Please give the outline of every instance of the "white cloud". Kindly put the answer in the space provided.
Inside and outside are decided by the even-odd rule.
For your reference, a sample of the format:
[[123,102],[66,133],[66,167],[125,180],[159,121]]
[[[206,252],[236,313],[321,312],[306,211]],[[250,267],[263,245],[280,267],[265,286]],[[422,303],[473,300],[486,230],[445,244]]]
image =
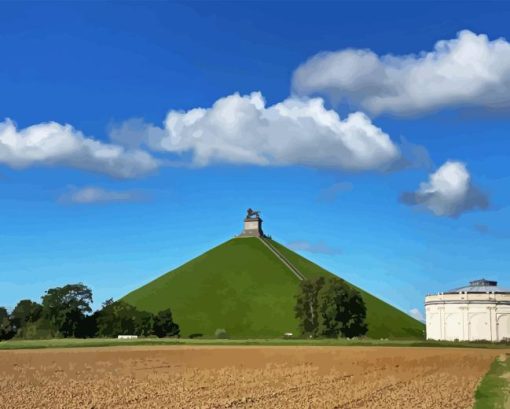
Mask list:
[[301,240],[297,241],[294,241],[287,244],[288,247],[295,250],[308,252],[315,253],[333,255],[340,254],[341,250],[338,248],[330,246],[322,241],[315,243],[310,242],[305,240]]
[[425,322],[424,317],[421,311],[417,308],[413,308],[409,311],[409,315],[418,320],[422,322]]
[[72,126],[51,122],[38,124],[19,130],[10,119],[0,122],[0,164],[4,164],[14,168],[22,168],[39,165],[52,166],[65,166],[90,171],[104,173],[114,177],[123,178],[135,177],[155,170],[158,166],[158,162],[150,155],[143,151],[135,149],[127,149],[118,145],[108,144],[86,137],[79,131],[75,130]]
[[444,107],[471,106],[495,108],[510,108],[510,44],[503,38],[490,41],[486,35],[479,35],[464,29],[455,39],[438,41],[435,45],[433,51],[410,55],[395,56],[390,54],[379,56],[370,50],[364,49],[347,49],[339,51],[319,53],[300,66],[295,72],[293,78],[293,90],[301,95],[324,94],[331,96],[336,101],[345,100],[374,114],[385,112],[404,115],[429,111]]
[[95,203],[124,202],[130,202],[143,200],[144,196],[140,192],[130,191],[111,191],[96,187],[87,187],[79,189],[73,188],[68,192],[61,196],[60,201],[64,203],[88,204]]
[[127,122],[112,131],[112,136],[118,143],[124,140],[130,145],[143,144],[154,150],[182,154],[190,158],[193,166],[205,166],[215,163],[245,164],[267,166],[303,165],[313,167],[328,167],[347,170],[385,170],[400,158],[400,152],[387,134],[373,124],[367,116],[360,112],[352,113],[343,121],[335,111],[326,109],[321,98],[306,99],[290,98],[271,106],[267,106],[263,97],[258,91],[247,95],[234,94],[217,100],[211,108],[197,108],[185,112],[169,111],[162,129],[149,124],[142,125],[138,120]]
[[465,212],[476,209],[486,209],[489,204],[489,200],[487,196],[472,184],[470,175],[463,163],[454,161],[448,161],[433,173],[429,176],[429,180],[420,184],[418,191],[414,192],[406,192],[401,197],[401,201],[409,205],[420,205],[438,216],[445,216],[456,217]]

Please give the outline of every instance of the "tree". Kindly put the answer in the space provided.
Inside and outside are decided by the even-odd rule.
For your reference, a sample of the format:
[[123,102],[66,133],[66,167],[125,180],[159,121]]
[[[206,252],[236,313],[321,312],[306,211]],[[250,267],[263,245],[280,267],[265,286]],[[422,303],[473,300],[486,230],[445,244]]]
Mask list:
[[15,334],[15,330],[11,322],[9,315],[5,307],[0,307],[0,340],[6,340],[12,338]]
[[180,334],[180,329],[178,325],[174,323],[172,313],[170,309],[165,310],[161,311],[154,317],[154,321],[153,330],[154,334],[160,338],[170,336],[176,336]]
[[133,306],[121,300],[114,302],[105,302],[103,309],[98,312],[97,321],[97,331],[99,336],[108,337],[116,337],[119,335],[134,335],[147,336],[153,334],[154,320],[154,315],[148,312],[138,310]]
[[48,320],[43,318],[41,318],[35,322],[27,322],[21,329],[17,331],[16,336],[17,338],[26,339],[45,339],[54,338],[58,335]]
[[113,298],[110,298],[106,300],[102,303],[102,308],[105,308],[113,304],[114,302]]
[[135,309],[136,312],[134,316],[134,329],[135,327],[134,334],[141,336],[146,336],[153,335],[154,321],[154,314],[144,311],[140,311]]
[[80,284],[71,284],[61,287],[49,289],[42,298],[42,316],[48,320],[55,331],[60,335],[64,337],[71,337],[76,336],[79,325],[85,318],[87,313],[92,311],[90,305],[93,301],[92,296],[92,291],[86,285]]
[[305,280],[301,283],[300,292],[297,298],[296,315],[300,322],[300,329],[304,335],[332,337],[350,337],[364,335],[368,329],[365,322],[366,314],[366,308],[360,293],[342,279],[334,278],[323,279],[319,278],[314,280]]
[[334,278],[327,280],[324,286],[319,290],[318,295],[319,316],[318,323],[318,331],[322,336],[331,337],[350,337],[363,335],[367,332],[367,327],[365,323],[366,313],[366,308],[359,292],[343,280]]
[[315,279],[301,281],[295,309],[296,317],[298,318],[300,330],[303,335],[316,337],[318,334],[317,294],[324,284],[325,280],[322,276]]
[[28,323],[32,322],[36,322],[41,317],[42,311],[42,306],[37,303],[27,299],[20,301],[13,310],[11,314],[11,320],[14,326],[18,331],[24,327]]
[[97,311],[92,314],[85,316],[79,323],[76,329],[75,336],[79,338],[92,338],[97,336],[98,329],[97,324],[98,313]]
[[119,335],[133,335],[135,327],[133,318],[136,312],[136,309],[130,305],[122,301],[116,301],[118,302],[106,303],[103,304],[104,307],[98,312],[97,325],[99,336],[108,337],[115,337]]

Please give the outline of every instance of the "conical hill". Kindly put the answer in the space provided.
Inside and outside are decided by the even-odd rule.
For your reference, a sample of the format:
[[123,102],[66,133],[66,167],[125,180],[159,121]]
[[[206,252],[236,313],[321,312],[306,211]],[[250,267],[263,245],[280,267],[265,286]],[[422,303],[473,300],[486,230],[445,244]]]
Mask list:
[[[171,307],[176,322],[181,326],[181,334],[186,337],[193,334],[214,335],[216,329],[225,329],[232,338],[244,338],[280,337],[285,332],[299,333],[294,315],[295,298],[301,277],[331,276],[329,272],[272,240],[252,237],[231,239],[125,296],[123,300],[142,310],[156,312]],[[418,338],[423,336],[424,324],[360,289],[367,307],[368,336],[375,338]]]

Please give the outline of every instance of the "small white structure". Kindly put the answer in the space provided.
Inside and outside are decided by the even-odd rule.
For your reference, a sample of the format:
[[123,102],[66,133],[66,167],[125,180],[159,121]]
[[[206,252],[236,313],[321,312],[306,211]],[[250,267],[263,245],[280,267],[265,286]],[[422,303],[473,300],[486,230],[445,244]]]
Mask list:
[[118,335],[118,339],[124,339],[122,340],[131,339],[138,339],[138,336],[136,335]]
[[428,295],[425,299],[426,321],[426,333],[427,339],[440,340],[465,340],[469,341],[486,340],[494,342],[506,340],[510,340],[510,289],[505,289],[498,286],[496,281],[482,280],[471,281],[469,286],[454,289],[435,295]]

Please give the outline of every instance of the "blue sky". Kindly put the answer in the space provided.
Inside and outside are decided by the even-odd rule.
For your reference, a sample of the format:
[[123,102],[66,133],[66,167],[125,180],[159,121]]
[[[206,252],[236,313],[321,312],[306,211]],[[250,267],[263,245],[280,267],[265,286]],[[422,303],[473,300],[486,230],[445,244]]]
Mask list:
[[246,207],[262,210],[266,232],[310,259],[407,312],[416,309],[423,312],[423,295],[459,286],[485,276],[509,287],[510,193],[509,138],[510,112],[510,4],[500,3],[305,3],[50,3],[1,3],[0,13],[0,304],[12,308],[20,298],[38,299],[48,287],[83,281],[93,289],[97,306],[108,297],[116,298],[239,233]]

